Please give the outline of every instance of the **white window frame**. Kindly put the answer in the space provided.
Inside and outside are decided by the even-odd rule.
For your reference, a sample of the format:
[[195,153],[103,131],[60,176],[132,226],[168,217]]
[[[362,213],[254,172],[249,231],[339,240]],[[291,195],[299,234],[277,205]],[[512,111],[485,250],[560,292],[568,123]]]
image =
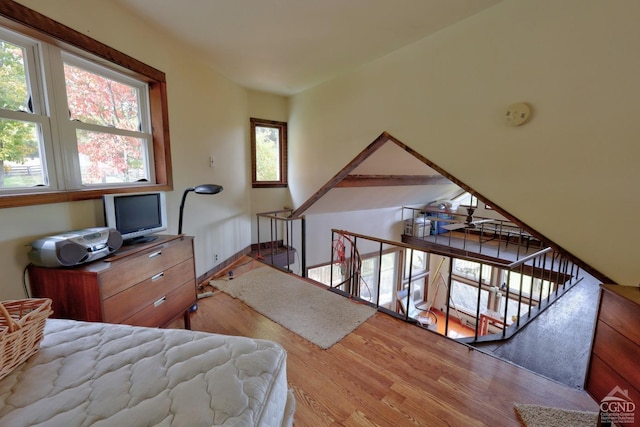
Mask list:
[[[0,117],[36,123],[41,130],[41,155],[43,159],[43,171],[47,168],[49,181],[43,186],[0,191],[0,208],[24,206],[101,198],[105,194],[144,191],[173,191],[173,182],[168,124],[168,110],[166,80],[164,73],[89,37],[49,18],[14,1],[8,0],[0,3],[0,27],[14,35],[15,39],[6,41],[22,46],[27,39],[41,51],[27,62],[27,70],[34,113],[4,111]],[[68,177],[74,174],[73,162],[69,162],[64,154],[67,150],[52,144],[62,133],[56,120],[50,120],[49,113],[57,106],[48,104],[46,99],[53,100],[51,93],[55,93],[57,103],[61,92],[66,97],[66,91],[60,85],[56,86],[49,77],[34,82],[34,75],[44,67],[56,65],[51,59],[56,48],[122,74],[125,78],[134,78],[149,87],[149,110],[141,112],[142,116],[151,118],[149,134],[146,138],[147,146],[149,182],[119,183],[109,183],[102,187],[93,185],[78,186],[76,181],[69,181]],[[63,61],[59,59],[58,72],[64,75]],[[68,111],[65,115],[68,121]],[[77,152],[77,146],[72,150]]]
[[[153,153],[149,106],[148,85],[144,82],[134,79],[84,58],[62,51],[52,61],[60,62],[56,65],[61,78],[56,78],[55,84],[59,85],[58,92],[62,95],[55,98],[57,105],[56,111],[62,113],[57,116],[56,121],[59,125],[60,142],[64,152],[65,166],[64,172],[69,189],[96,188],[106,187],[131,186],[133,183],[112,183],[108,185],[90,184],[82,184],[76,133],[77,130],[94,131],[139,138],[146,142],[143,145],[144,156],[149,182],[155,182],[155,172],[153,166]],[[81,68],[87,71],[133,87],[138,91],[139,115],[141,128],[139,132],[69,120],[66,111],[68,103],[67,101],[63,67],[65,63]]]
[[56,174],[48,174],[48,165],[54,165],[54,154],[53,141],[49,111],[43,80],[39,78],[42,74],[45,52],[40,42],[5,28],[0,28],[0,38],[15,45],[23,48],[27,88],[31,98],[32,112],[15,111],[0,109],[0,118],[35,124],[40,135],[40,154],[43,159],[42,164],[43,175],[45,181],[43,186],[33,187],[28,189],[22,188],[12,189],[14,188],[0,189],[0,194],[22,193],[26,191],[37,192],[49,191],[58,187]]
[[[31,113],[0,110],[0,117],[13,119],[37,124],[40,132],[40,151],[45,185],[36,187],[0,188],[0,194],[25,193],[49,190],[59,191],[136,185],[132,183],[84,184],[82,180],[77,140],[77,130],[85,130],[134,137],[144,141],[143,146],[145,168],[148,182],[154,182],[152,138],[149,111],[148,85],[144,82],[127,76],[120,72],[96,63],[96,58],[82,57],[5,29],[1,29],[0,37],[23,48],[25,55],[26,82],[29,92],[33,109]],[[77,121],[69,119],[66,81],[64,73],[64,64],[68,64],[92,73],[135,88],[138,94],[140,131],[132,131]],[[55,128],[58,132],[52,132],[51,127]]]

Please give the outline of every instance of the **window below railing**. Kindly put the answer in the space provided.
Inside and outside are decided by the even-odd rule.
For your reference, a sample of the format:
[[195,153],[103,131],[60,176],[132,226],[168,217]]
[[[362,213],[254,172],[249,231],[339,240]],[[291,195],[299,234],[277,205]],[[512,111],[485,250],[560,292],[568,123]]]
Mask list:
[[548,247],[512,263],[474,258],[472,253],[466,256],[453,256],[445,251],[426,250],[404,243],[394,242],[340,230],[332,230],[332,263],[309,268],[308,277],[326,285],[346,296],[358,298],[386,313],[457,339],[472,341],[506,339],[545,309],[563,293],[580,280],[580,270]]

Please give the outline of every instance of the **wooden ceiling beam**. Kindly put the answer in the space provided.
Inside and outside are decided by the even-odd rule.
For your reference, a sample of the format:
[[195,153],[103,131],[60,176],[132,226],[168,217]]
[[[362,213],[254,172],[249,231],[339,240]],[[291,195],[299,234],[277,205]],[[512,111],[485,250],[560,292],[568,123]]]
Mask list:
[[337,183],[334,187],[372,187],[395,186],[426,185],[444,185],[453,183],[449,179],[441,175],[347,175],[343,180]]
[[289,218],[297,218],[301,215],[311,206],[344,179],[351,172],[377,150],[390,140],[390,135],[384,132],[379,136],[370,144],[348,164],[324,185],[305,202],[292,212]]

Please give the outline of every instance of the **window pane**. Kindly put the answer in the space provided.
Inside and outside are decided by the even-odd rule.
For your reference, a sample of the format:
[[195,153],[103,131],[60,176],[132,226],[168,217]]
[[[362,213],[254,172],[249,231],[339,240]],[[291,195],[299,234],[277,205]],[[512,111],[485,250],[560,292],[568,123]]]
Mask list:
[[331,272],[332,264],[320,266],[313,268],[309,268],[307,273],[307,277],[312,280],[319,282],[328,286],[334,286],[338,284],[342,281],[340,274],[336,271],[334,271],[333,284],[331,282],[330,284],[332,271]]
[[551,289],[551,282],[537,278],[532,279],[530,275],[521,275],[520,273],[512,272],[508,275],[505,271],[504,276],[508,278],[510,292],[518,294],[521,288],[523,295],[530,297],[535,300],[538,301],[541,293],[543,298],[547,298]]
[[360,297],[368,301],[376,303],[375,302],[377,291],[377,284],[378,280],[377,273],[377,258],[370,258],[366,259],[363,259],[361,269],[360,276],[359,291]]
[[[404,278],[409,278],[409,274],[414,278],[417,274],[425,272],[427,268],[427,254],[428,253],[416,250],[411,250],[407,249],[405,252],[405,261]],[[411,258],[411,253],[413,255]]]
[[[394,298],[394,292],[397,282],[396,263],[397,255],[394,251],[393,253],[383,254],[381,260],[376,256],[368,258],[362,260],[361,273],[360,293],[361,297],[375,303],[375,299],[378,292],[378,287],[380,290],[380,296],[378,304],[384,306],[390,304]],[[379,264],[381,269],[380,274],[380,283],[378,283],[378,268]]]
[[82,178],[82,184],[97,184],[134,182],[143,179],[149,179],[146,167],[144,144],[143,139],[112,134],[82,130],[77,130],[77,135],[79,159]]
[[527,314],[529,309],[528,305],[525,303],[519,304],[518,300],[513,299],[509,298],[507,303],[508,307],[507,314],[507,323],[510,324],[517,321],[518,307],[520,305],[520,316],[523,316]]
[[466,192],[462,194],[453,199],[461,206],[474,207],[478,207],[478,199],[474,196],[468,192]]
[[[464,311],[475,316],[478,306],[478,290],[477,286],[471,286],[464,283],[452,280],[451,298],[457,309]],[[481,290],[480,299],[480,303],[481,311],[487,307],[489,292],[485,290]]]
[[21,111],[30,112],[31,110],[27,105],[29,101],[29,94],[25,71],[24,58],[24,53],[22,48],[2,40],[0,40],[0,108],[15,111]]
[[385,305],[391,303],[395,298],[395,290],[398,281],[397,262],[397,252],[393,252],[382,255],[381,264],[381,268],[380,299],[378,303],[380,305]]
[[476,262],[458,259],[454,259],[454,265],[453,267],[455,275],[461,276],[474,281],[477,281],[479,277],[481,268],[482,266],[482,278],[484,283],[489,283],[491,276],[491,267],[486,265],[482,265]]
[[70,119],[92,124],[134,131],[140,131],[139,104],[138,90],[134,87],[102,76],[72,65],[64,63],[66,87]]
[[255,126],[256,148],[256,177],[257,181],[280,181],[280,149],[279,145],[280,137],[278,128],[271,127]]
[[46,185],[41,160],[41,155],[38,129],[36,124],[14,120],[0,119],[0,188],[8,188],[31,187],[39,185]]

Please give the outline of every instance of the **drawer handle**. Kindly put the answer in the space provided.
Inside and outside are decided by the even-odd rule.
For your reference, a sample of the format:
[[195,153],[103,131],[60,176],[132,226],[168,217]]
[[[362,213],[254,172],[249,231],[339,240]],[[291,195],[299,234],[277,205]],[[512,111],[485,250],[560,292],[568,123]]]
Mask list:
[[162,251],[158,251],[148,255],[148,258],[154,258],[158,256],[162,255]]
[[152,276],[151,279],[152,282],[160,279],[164,277],[164,272],[160,272]]
[[157,307],[162,304],[166,301],[166,296],[164,296],[153,303],[154,307]]

